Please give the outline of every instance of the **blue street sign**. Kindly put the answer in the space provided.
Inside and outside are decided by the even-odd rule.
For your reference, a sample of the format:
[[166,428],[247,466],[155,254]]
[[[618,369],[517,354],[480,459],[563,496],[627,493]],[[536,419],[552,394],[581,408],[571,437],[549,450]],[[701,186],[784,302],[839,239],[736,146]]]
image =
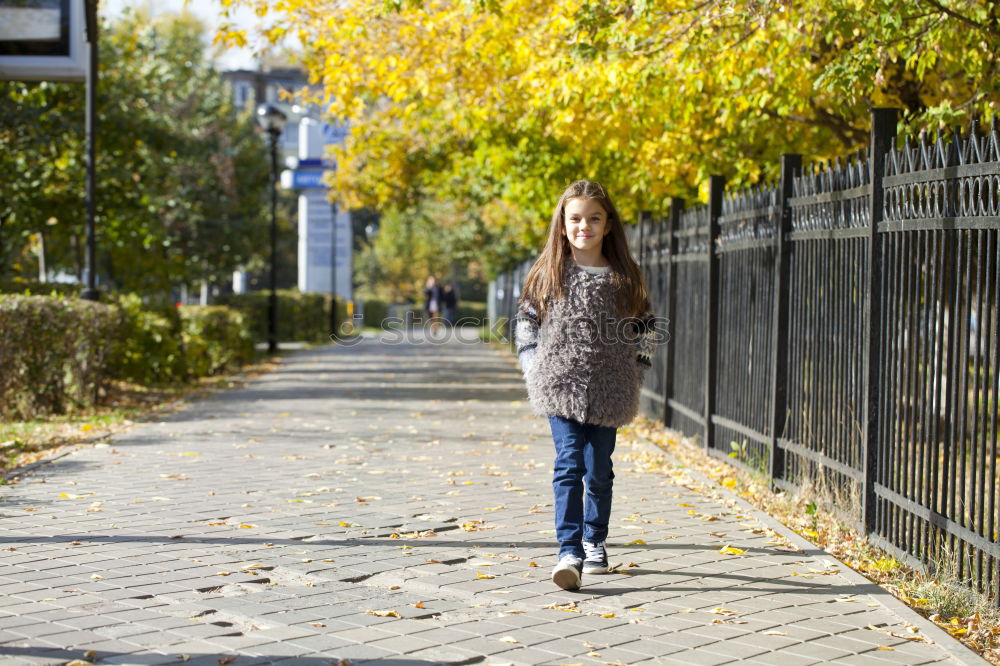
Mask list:
[[291,189],[320,188],[326,189],[327,185],[322,182],[323,170],[296,170],[291,172],[292,176]]

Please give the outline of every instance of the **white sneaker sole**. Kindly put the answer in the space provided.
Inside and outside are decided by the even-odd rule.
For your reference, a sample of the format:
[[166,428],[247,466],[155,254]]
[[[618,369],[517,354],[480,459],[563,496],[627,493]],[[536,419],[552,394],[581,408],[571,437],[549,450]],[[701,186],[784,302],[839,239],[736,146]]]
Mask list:
[[566,590],[576,590],[580,588],[581,577],[574,569],[567,568],[554,571],[552,575],[552,580],[559,588]]
[[606,566],[594,565],[590,565],[584,564],[583,571],[584,574],[605,574],[609,573],[610,569]]

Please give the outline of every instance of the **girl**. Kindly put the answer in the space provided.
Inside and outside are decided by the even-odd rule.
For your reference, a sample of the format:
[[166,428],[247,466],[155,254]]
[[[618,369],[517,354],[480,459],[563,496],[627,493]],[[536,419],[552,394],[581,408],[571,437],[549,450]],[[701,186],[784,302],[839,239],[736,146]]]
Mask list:
[[556,533],[559,544],[558,562],[552,573],[552,581],[562,589],[579,589],[582,573],[608,573],[606,541],[612,501],[612,461],[617,427],[629,423],[638,412],[639,391],[655,345],[652,316],[642,274],[629,253],[623,225],[609,194],[599,183],[583,180],[572,183],[557,202],[545,247],[527,275],[515,320],[515,343],[534,413],[548,416],[555,446],[553,481]]

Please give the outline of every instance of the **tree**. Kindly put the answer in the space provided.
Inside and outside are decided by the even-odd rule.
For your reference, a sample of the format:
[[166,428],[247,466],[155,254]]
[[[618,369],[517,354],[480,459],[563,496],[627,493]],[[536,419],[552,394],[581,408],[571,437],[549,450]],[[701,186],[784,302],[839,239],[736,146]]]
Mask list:
[[[265,31],[272,39],[293,31],[306,46],[302,59],[319,87],[318,99],[334,117],[350,119],[351,135],[337,155],[336,190],[350,204],[405,211],[426,198],[451,202],[483,223],[490,211],[503,210],[500,237],[514,240],[510,252],[522,255],[538,247],[554,198],[568,181],[585,176],[605,182],[629,219],[641,209],[663,210],[670,196],[697,197],[710,173],[724,173],[734,187],[775,176],[781,152],[800,152],[823,160],[864,146],[871,106],[902,106],[901,130],[963,122],[995,113],[1000,90],[996,53],[1000,52],[1000,5],[989,0],[686,0],[588,1],[549,3],[525,0],[387,2],[364,0],[332,6],[320,0],[227,0],[226,6],[253,5],[272,21]],[[243,39],[238,31],[222,30],[222,40]],[[518,257],[512,255],[493,262],[494,269]]]
[[[103,277],[122,289],[164,294],[176,283],[223,279],[267,247],[264,197],[267,185],[268,155],[249,114],[237,115],[219,74],[206,60],[201,38],[205,28],[189,15],[152,18],[142,13],[132,13],[102,30],[102,67],[98,98],[98,270]],[[34,234],[45,233],[49,268],[81,274],[83,257],[83,87],[78,84],[34,83],[3,83],[0,96],[4,121],[0,133],[0,154],[8,173],[19,175],[2,183],[0,217],[3,221],[0,266]]]

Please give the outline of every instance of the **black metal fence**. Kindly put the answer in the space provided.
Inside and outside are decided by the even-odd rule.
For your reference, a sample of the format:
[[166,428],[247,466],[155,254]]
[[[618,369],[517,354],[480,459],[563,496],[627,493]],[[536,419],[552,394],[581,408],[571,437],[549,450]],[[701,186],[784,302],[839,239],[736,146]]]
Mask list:
[[[726,194],[722,177],[711,177],[709,203],[687,208],[677,199],[663,219],[644,214],[631,231],[632,250],[642,265],[656,313],[669,319],[670,341],[658,349],[643,392],[643,412],[686,434],[699,436],[707,452],[768,476],[783,488],[820,487],[835,500],[835,506],[876,542],[913,564],[949,564],[964,582],[1000,601],[1000,484],[998,443],[1000,235],[1000,135],[995,117],[989,129],[897,141],[895,109],[874,111],[869,152],[804,169],[800,155],[784,155],[779,183]],[[513,303],[530,261],[508,279]]]

